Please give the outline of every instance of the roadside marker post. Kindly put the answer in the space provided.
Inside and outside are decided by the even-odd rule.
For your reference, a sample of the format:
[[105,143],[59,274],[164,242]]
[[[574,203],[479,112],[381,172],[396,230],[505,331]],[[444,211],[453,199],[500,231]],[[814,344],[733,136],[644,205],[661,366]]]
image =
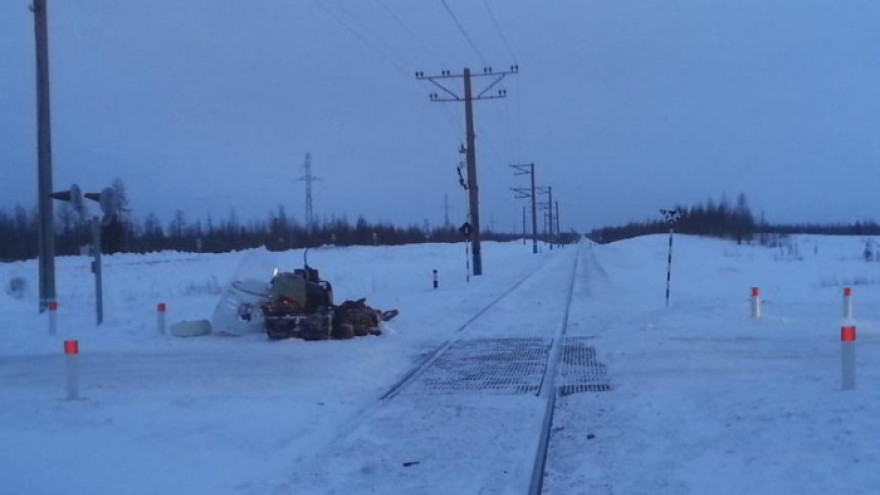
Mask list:
[[157,304],[157,329],[158,333],[162,335],[166,335],[166,304],[163,302]]
[[757,287],[751,287],[751,314],[752,318],[757,319],[761,318],[762,311],[761,304],[760,289]]
[[48,318],[49,334],[53,336],[57,334],[57,312],[58,306],[57,302],[53,300],[48,302]]
[[851,297],[852,295],[852,291],[851,287],[843,287],[843,317],[847,319],[852,319],[852,301]]
[[67,400],[74,400],[79,399],[78,372],[78,357],[79,349],[77,340],[64,341],[64,349],[66,361],[67,395]]
[[433,289],[437,289],[439,288],[438,271],[437,269],[433,269]]
[[842,365],[841,390],[851,390],[855,388],[856,372],[855,368],[856,346],[856,326],[843,326],[841,329],[841,359]]

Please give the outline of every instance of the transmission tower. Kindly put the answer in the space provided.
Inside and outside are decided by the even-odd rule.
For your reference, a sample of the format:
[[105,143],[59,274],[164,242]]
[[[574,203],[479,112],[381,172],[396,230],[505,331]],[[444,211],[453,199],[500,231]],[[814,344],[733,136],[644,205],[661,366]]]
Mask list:
[[313,176],[312,173],[311,160],[310,153],[306,153],[303,167],[305,171],[305,175],[295,180],[305,182],[305,195],[306,199],[305,214],[305,220],[308,234],[311,235],[314,224],[313,199],[312,192],[312,183],[322,179]]
[[[482,267],[480,237],[480,224],[476,161],[474,122],[472,101],[502,98],[506,98],[506,90],[499,88],[495,94],[488,93],[508,75],[518,74],[518,65],[512,65],[508,71],[495,72],[489,67],[483,68],[483,73],[472,74],[469,68],[464,68],[462,74],[454,74],[447,70],[441,71],[440,75],[429,76],[422,72],[415,72],[416,80],[427,80],[441,90],[444,94],[430,93],[430,100],[434,102],[465,102],[466,131],[467,187],[469,194],[469,229],[472,246],[473,272],[475,276],[482,275]],[[474,96],[472,89],[471,79],[475,77],[488,77],[494,80]],[[463,96],[442,84],[445,79],[463,79]]]

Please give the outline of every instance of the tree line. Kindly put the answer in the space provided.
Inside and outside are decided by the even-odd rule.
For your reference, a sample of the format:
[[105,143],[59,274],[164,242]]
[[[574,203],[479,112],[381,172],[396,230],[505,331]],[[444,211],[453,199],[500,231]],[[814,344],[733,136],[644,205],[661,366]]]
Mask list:
[[[705,204],[701,203],[688,207],[679,205],[674,209],[680,213],[679,219],[674,225],[675,232],[731,239],[739,242],[756,240],[762,244],[766,244],[769,236],[773,234],[855,235],[880,235],[880,225],[873,221],[859,221],[848,224],[827,224],[811,223],[789,224],[782,223],[772,224],[756,219],[751,211],[745,194],[740,193],[734,206],[725,197],[717,202],[710,199]],[[595,229],[588,234],[589,238],[600,243],[607,243],[644,235],[668,232],[671,225],[658,215],[658,219],[639,222],[632,222],[619,226],[607,226]]]
[[[395,245],[430,242],[451,243],[466,240],[455,226],[430,227],[427,222],[423,225],[397,226],[387,222],[371,222],[360,216],[353,223],[345,218],[334,218],[306,226],[290,217],[282,205],[261,220],[241,221],[233,208],[225,218],[218,219],[210,215],[203,219],[189,220],[183,210],[177,210],[167,225],[151,212],[142,221],[132,216],[123,182],[116,180],[113,184],[119,203],[119,216],[100,219],[102,253],[109,254],[120,252],[141,253],[168,250],[191,252],[219,253],[264,246],[275,251],[321,245]],[[0,260],[7,261],[35,258],[37,254],[38,216],[36,209],[27,209],[19,205],[8,211],[0,211]],[[59,202],[55,204],[56,255],[86,254],[92,236],[90,220],[82,218],[69,203]],[[496,232],[487,229],[480,232],[483,240],[507,241],[520,238],[520,234]],[[579,237],[573,233],[556,236],[555,242],[572,242]]]

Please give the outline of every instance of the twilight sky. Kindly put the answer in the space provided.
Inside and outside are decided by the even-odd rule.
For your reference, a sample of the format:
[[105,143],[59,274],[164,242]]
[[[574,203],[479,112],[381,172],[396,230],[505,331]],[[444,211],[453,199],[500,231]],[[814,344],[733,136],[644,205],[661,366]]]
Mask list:
[[[463,104],[429,102],[430,84],[414,80],[413,73],[469,68],[520,66],[520,74],[505,81],[508,99],[476,102],[477,148],[483,223],[501,230],[519,229],[522,201],[514,200],[509,188],[526,184],[525,177],[513,177],[508,163],[536,162],[539,185],[551,185],[560,203],[563,228],[585,230],[602,225],[656,217],[657,208],[746,193],[754,210],[774,221],[850,221],[879,217],[880,201],[873,192],[880,179],[880,5],[877,1],[669,0],[446,0],[480,52],[469,45],[439,0],[197,0],[181,1],[49,0],[55,190],[77,183],[86,191],[99,190],[117,176],[126,183],[136,217],[153,211],[166,220],[180,207],[188,218],[226,218],[232,208],[241,220],[263,218],[280,204],[301,220],[304,200],[301,163],[309,151],[316,176],[314,212],[320,217],[347,216],[406,223],[443,223],[443,196],[449,194],[452,223],[464,221],[465,201],[455,170],[464,136]],[[25,0],[0,2],[0,208],[35,203],[36,177],[33,21]]]

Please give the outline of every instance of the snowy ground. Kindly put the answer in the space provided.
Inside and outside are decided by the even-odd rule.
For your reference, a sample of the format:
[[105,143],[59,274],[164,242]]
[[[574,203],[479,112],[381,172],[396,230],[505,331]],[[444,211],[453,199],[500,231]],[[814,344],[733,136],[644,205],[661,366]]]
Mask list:
[[[29,281],[29,292],[22,301],[0,292],[0,494],[178,493],[525,493],[543,409],[537,396],[484,389],[447,390],[437,374],[425,373],[389,401],[377,399],[435,347],[460,338],[452,352],[464,352],[480,343],[526,342],[540,351],[558,335],[574,258],[579,258],[567,334],[587,338],[607,372],[612,391],[568,395],[558,399],[544,489],[549,493],[692,494],[717,493],[873,493],[880,482],[879,449],[869,432],[880,426],[878,398],[880,310],[880,265],[863,261],[863,238],[799,237],[789,247],[771,249],[677,235],[670,308],[664,307],[666,236],[651,236],[603,246],[586,245],[533,255],[522,243],[484,244],[484,276],[464,282],[464,246],[430,245],[387,248],[329,248],[311,252],[310,263],[333,282],[337,299],[365,297],[374,307],[401,309],[385,335],[337,342],[267,342],[262,336],[180,339],[160,337],[155,330],[155,303],[167,302],[170,321],[209,317],[225,284],[247,253],[219,255],[162,254],[105,258],[106,323],[94,326],[92,281],[86,258],[58,259],[59,336],[49,337],[45,318],[36,314],[35,262],[0,264],[0,282],[21,275]],[[839,392],[842,285],[853,285],[858,336],[858,385],[855,391]],[[65,402],[61,340],[80,339],[83,401]],[[755,322],[747,316],[750,286],[762,287],[765,318]],[[522,284],[466,329],[458,331],[478,311],[522,280]],[[300,265],[301,252],[281,253],[282,268]],[[431,291],[430,272],[440,270],[441,290]]]
[[[769,249],[696,238],[677,237],[670,309],[664,308],[664,270],[667,236],[652,236],[592,249],[595,262],[586,274],[591,278],[572,309],[570,334],[592,336],[599,360],[608,367],[613,392],[571,395],[558,401],[548,469],[548,493],[645,494],[834,494],[875,493],[880,485],[880,449],[871,432],[880,428],[880,373],[878,339],[880,265],[862,261],[863,238],[799,237],[791,247]],[[840,335],[843,284],[853,285],[858,336],[858,385],[855,391],[840,392]],[[749,319],[749,287],[759,285],[766,300],[761,321]]]

